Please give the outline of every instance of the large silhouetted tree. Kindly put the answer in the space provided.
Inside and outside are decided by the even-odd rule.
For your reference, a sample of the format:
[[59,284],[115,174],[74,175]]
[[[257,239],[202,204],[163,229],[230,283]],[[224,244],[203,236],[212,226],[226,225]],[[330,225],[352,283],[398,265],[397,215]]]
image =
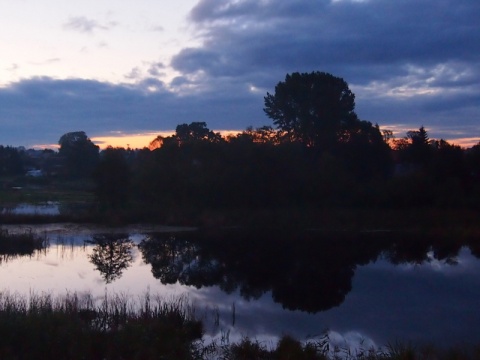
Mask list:
[[65,159],[65,163],[66,175],[71,178],[75,177],[79,178],[91,176],[99,158],[99,147],[93,143],[83,131],[79,131],[75,132],[70,132],[61,136],[59,140],[59,155]]
[[274,94],[267,93],[264,99],[265,106],[264,111],[288,140],[301,142],[308,146],[325,148],[329,148],[338,142],[359,119],[354,111],[355,103],[355,96],[350,90],[347,83],[343,79],[324,72],[313,72],[311,73],[299,73],[287,74],[285,80],[276,85]]

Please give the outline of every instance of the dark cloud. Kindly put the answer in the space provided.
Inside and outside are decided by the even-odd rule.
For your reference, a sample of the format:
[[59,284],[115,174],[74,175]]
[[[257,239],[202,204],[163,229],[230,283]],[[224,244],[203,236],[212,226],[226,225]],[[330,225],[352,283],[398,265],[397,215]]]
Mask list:
[[163,72],[161,71],[165,70],[165,66],[163,63],[157,62],[158,63],[154,63],[150,64],[150,66],[148,70],[149,75],[155,77],[162,76],[163,74]]
[[76,79],[60,80],[43,77],[24,80],[0,89],[0,122],[2,130],[0,137],[0,144],[18,146],[22,145],[27,146],[57,142],[61,135],[70,131],[84,130],[90,137],[109,134],[113,131],[136,132],[159,130],[171,130],[181,123],[189,123],[193,121],[206,121],[212,129],[243,129],[248,124],[259,124],[264,118],[259,99],[241,91],[234,92],[228,91],[219,92],[216,96],[206,94],[202,97],[195,95],[184,94],[180,95],[168,90],[164,83],[154,78],[146,78],[134,85],[116,85],[97,81]]
[[[82,80],[27,79],[0,89],[0,121],[25,133],[29,126],[36,129],[30,137],[41,136],[51,141],[72,127],[92,133],[114,130],[171,130],[181,122],[204,121],[213,129],[243,129],[248,126],[270,125],[271,121],[263,113],[263,96],[290,72],[326,71],[345,79],[356,94],[357,113],[362,118],[386,127],[400,124],[415,129],[422,125],[431,130],[431,138],[438,134],[449,140],[461,134],[480,137],[480,86],[480,2],[473,0],[387,0],[341,1],[319,0],[200,0],[190,13],[189,20],[201,45],[182,49],[173,58],[170,64],[160,64],[148,60],[125,76],[137,85],[118,85]],[[72,18],[64,27],[83,32],[90,32],[111,27],[83,17]],[[168,85],[158,81],[169,71],[168,65],[179,73]]]
[[[209,83],[225,77],[240,84],[248,83],[262,90],[272,91],[277,82],[284,79],[286,73],[295,72],[326,71],[343,78],[354,88],[357,95],[357,108],[359,115],[380,123],[392,124],[400,120],[405,123],[445,126],[478,123],[480,111],[479,69],[480,53],[480,3],[472,0],[425,0],[420,2],[416,0],[395,1],[383,0],[352,1],[346,0],[334,2],[327,0],[318,1],[280,0],[276,1],[232,0],[202,0],[191,10],[190,19],[202,36],[203,42],[201,47],[184,49],[173,60],[171,65],[186,77],[193,79],[195,74],[202,74],[201,80]],[[479,128],[475,134],[480,137]]]
[[420,2],[413,0],[394,2],[386,0],[376,0],[358,2],[344,1],[333,3],[329,1],[219,1],[203,0],[191,11],[191,18],[205,33],[204,46],[196,51],[191,49],[180,52],[173,64],[183,71],[218,71],[219,61],[212,61],[209,67],[203,62],[215,54],[215,58],[222,58],[225,66],[242,63],[245,71],[261,66],[265,71],[270,66],[299,69],[324,67],[375,66],[388,64],[395,67],[402,64],[440,64],[454,60],[469,61],[479,61],[480,27],[477,20],[480,15],[480,3],[473,1],[446,1],[428,0]]

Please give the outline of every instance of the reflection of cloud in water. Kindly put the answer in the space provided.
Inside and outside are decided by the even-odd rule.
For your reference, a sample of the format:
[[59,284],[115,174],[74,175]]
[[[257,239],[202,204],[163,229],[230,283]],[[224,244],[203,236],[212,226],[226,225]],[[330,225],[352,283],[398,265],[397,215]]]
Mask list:
[[441,259],[442,260],[436,259],[433,251],[429,251],[426,255],[427,261],[420,264],[414,263],[404,263],[393,266],[388,260],[384,259],[379,260],[370,268],[373,270],[393,272],[407,272],[424,273],[431,272],[442,273],[446,276],[452,276],[470,274],[480,272],[480,263],[467,247],[462,247],[457,256],[449,260]]
[[[373,340],[367,336],[357,331],[348,331],[342,334],[332,329],[321,334],[304,339],[299,339],[303,344],[310,343],[314,343],[321,344],[326,338],[329,346],[329,353],[331,357],[337,359],[350,358],[349,355],[358,355],[372,350],[377,351],[381,350]],[[275,349],[280,339],[285,333],[281,334],[265,333],[257,334],[253,336],[237,328],[230,326],[220,326],[214,331],[204,336],[204,340],[206,344],[213,342],[218,344],[223,342],[234,343],[239,343],[247,337],[251,340],[270,350]]]
[[[272,302],[271,293],[266,293],[257,300],[248,302],[238,297],[238,291],[231,294],[226,294],[216,287],[196,289],[190,288],[190,296],[198,302],[212,307],[217,306],[220,316],[218,328],[207,326],[208,336],[216,338],[222,335],[221,331],[230,330],[230,340],[247,336],[258,340],[275,342],[284,333],[303,341],[313,336],[321,336],[328,329],[332,341],[342,348],[346,348],[345,343],[352,352],[362,349],[367,350],[372,346],[384,346],[389,342],[399,339],[422,343],[428,342],[452,346],[462,341],[473,342],[480,340],[479,336],[471,331],[480,324],[480,313],[476,310],[480,296],[480,262],[464,247],[458,255],[458,265],[451,265],[441,260],[416,266],[393,265],[386,260],[380,260],[375,263],[358,267],[352,283],[352,289],[341,306],[314,315],[299,311],[285,311],[280,304]],[[235,325],[233,328],[231,304],[235,302]]]
[[[197,289],[192,288],[189,293],[190,297],[208,309],[217,309],[219,317],[219,327],[213,327],[207,323],[207,334],[211,337],[221,336],[221,331],[230,330],[230,340],[240,340],[246,336],[259,340],[266,340],[276,342],[282,334],[288,334],[300,340],[305,340],[310,334],[324,334],[328,326],[317,319],[321,315],[314,315],[299,311],[285,311],[280,304],[274,303],[271,297],[271,293],[267,293],[256,300],[252,301],[241,300],[237,291],[229,295],[224,293],[217,287]],[[233,317],[235,318],[235,323],[232,327]],[[234,303],[234,312],[231,308]]]
[[335,331],[331,330],[327,332],[330,346],[330,352],[335,351],[335,349],[339,349],[339,355],[346,354],[344,355],[350,354],[355,355],[361,352],[371,350],[369,349],[378,350],[377,346],[374,341],[370,338],[357,331],[349,331],[343,334],[343,335]]

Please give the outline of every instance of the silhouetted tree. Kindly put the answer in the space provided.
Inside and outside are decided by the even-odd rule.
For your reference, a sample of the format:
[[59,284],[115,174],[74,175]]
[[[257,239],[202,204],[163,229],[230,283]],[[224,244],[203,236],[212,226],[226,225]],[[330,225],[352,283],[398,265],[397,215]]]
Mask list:
[[16,148],[8,146],[4,147],[5,146],[0,145],[0,175],[17,175],[23,173],[24,169],[24,162],[22,157],[20,153]]
[[424,168],[432,159],[434,149],[428,136],[426,129],[422,126],[417,130],[408,131],[406,137],[401,141],[396,141],[396,148],[400,153],[400,157],[403,162],[407,162],[416,165],[418,171],[419,167]]
[[284,82],[280,82],[276,85],[274,94],[267,93],[264,99],[265,106],[264,110],[287,140],[301,142],[308,146],[326,148],[330,148],[337,143],[358,119],[354,111],[355,103],[355,97],[344,80],[324,72],[313,72],[311,73],[299,73],[287,74]]
[[70,132],[61,136],[59,140],[59,155],[65,159],[65,170],[67,177],[74,177],[81,178],[90,177],[99,159],[99,147],[93,143],[83,131],[78,131],[76,132]]
[[228,140],[230,143],[235,142],[240,142],[261,143],[265,144],[267,143],[279,145],[279,133],[274,129],[270,126],[263,126],[258,128],[249,127],[245,130],[239,133],[234,136],[229,136]]
[[207,128],[207,124],[204,122],[193,122],[189,124],[181,124],[176,127],[176,131],[173,137],[179,144],[184,144],[193,142],[204,141],[215,143],[220,142],[222,139],[221,135],[212,131]]

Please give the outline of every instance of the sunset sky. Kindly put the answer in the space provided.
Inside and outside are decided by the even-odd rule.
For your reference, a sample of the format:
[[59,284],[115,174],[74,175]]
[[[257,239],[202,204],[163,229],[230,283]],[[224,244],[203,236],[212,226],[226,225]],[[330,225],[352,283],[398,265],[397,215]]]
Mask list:
[[480,138],[480,0],[190,0],[168,1],[140,0],[133,1],[87,0],[72,2],[61,0],[0,0],[0,145],[42,147],[57,143],[62,134],[72,131],[85,131],[89,137],[102,145],[142,147],[162,132],[172,131],[178,124],[204,120],[212,130],[236,130],[273,124],[263,111],[263,97],[291,72],[325,71],[345,79],[356,96],[356,111],[359,117],[395,131],[402,137],[407,130],[425,126],[431,138],[442,138],[464,145],[476,144]]

